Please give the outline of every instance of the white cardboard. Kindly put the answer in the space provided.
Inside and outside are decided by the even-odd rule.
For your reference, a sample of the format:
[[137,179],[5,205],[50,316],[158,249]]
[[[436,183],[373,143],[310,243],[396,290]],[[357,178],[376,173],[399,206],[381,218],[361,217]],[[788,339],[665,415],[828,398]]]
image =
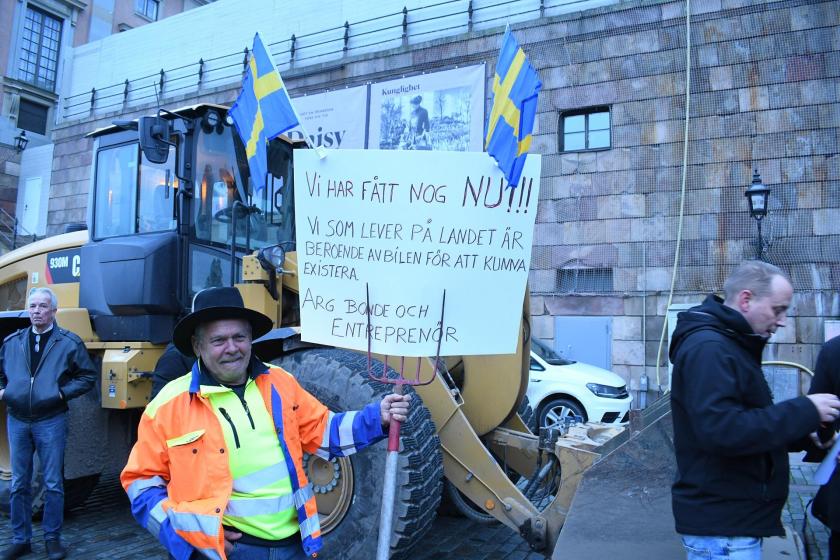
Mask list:
[[302,337],[306,341],[359,350],[368,349],[366,301],[371,302],[371,350],[376,353],[407,356],[432,356],[436,354],[443,297],[446,292],[441,356],[515,353],[530,259],[539,192],[541,158],[536,153],[528,156],[519,187],[510,190],[493,158],[482,152],[331,150],[323,160],[312,150],[294,151],[297,245]]

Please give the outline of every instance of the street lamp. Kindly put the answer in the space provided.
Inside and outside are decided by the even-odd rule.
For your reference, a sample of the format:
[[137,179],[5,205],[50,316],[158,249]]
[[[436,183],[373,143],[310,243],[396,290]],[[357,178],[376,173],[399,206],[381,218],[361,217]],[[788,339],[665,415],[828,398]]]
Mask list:
[[15,142],[15,148],[18,153],[20,153],[26,149],[29,140],[26,136],[25,130],[21,130],[19,135],[14,138]]
[[762,219],[767,215],[768,209],[768,201],[770,189],[763,185],[759,174],[756,168],[754,172],[751,186],[746,190],[745,195],[748,200],[750,214],[752,218],[756,220],[758,229],[758,256],[759,260],[764,260],[764,245],[762,239],[762,229],[761,231]]

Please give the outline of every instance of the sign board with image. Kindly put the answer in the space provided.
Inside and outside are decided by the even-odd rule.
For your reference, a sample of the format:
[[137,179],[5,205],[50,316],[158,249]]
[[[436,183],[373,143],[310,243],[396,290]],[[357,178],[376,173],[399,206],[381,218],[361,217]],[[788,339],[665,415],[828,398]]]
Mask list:
[[298,270],[302,340],[365,351],[370,337],[372,352],[405,356],[434,356],[440,339],[442,356],[515,353],[529,266],[539,191],[541,156],[529,154],[519,187],[511,190],[493,159],[484,152],[333,150],[323,160],[312,150],[294,151]]
[[402,150],[483,151],[484,129],[484,95],[485,65],[467,67],[372,84],[370,96],[369,149]]
[[[367,94],[368,86],[355,87],[293,98],[293,103],[312,145],[332,149],[361,149],[365,147]],[[284,133],[294,140],[304,140],[304,132],[300,125]]]

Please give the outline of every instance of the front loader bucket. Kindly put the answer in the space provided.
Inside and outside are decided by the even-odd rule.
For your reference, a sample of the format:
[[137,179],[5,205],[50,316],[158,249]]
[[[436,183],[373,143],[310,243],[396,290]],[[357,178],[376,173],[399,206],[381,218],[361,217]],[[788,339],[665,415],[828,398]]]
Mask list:
[[[670,403],[670,398],[667,394],[632,419],[629,427],[598,450],[602,458],[583,475],[553,552],[552,560],[619,558],[623,560],[685,559],[685,552],[675,531],[670,492],[676,470]],[[788,537],[764,539],[763,556],[766,560],[806,558],[798,535],[787,526]]]
[[601,459],[584,474],[576,493],[553,553],[552,560],[592,558],[620,558],[624,560],[676,559],[686,556],[675,530],[671,508],[670,490],[676,468],[673,449],[673,430],[670,412],[670,400],[667,396],[655,402],[634,419],[628,429],[611,440],[598,450],[602,455]]

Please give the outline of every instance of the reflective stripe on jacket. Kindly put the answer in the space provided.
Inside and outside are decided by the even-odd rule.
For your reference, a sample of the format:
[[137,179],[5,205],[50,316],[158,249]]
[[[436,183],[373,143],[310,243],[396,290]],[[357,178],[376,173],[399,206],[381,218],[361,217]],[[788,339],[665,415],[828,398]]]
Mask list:
[[[196,362],[191,373],[169,383],[147,407],[138,426],[138,437],[120,479],[129,497],[133,514],[140,524],[152,533],[177,560],[187,560],[195,548],[210,559],[225,559],[222,517],[232,492],[233,482],[222,428],[206,396],[201,393],[199,366]],[[334,414],[300,386],[291,374],[280,368],[261,366],[253,376],[274,425],[291,481],[304,552],[313,557],[321,547],[320,528],[314,494],[303,469],[303,451],[325,458],[348,455],[384,438],[378,403],[373,403],[358,411]]]

